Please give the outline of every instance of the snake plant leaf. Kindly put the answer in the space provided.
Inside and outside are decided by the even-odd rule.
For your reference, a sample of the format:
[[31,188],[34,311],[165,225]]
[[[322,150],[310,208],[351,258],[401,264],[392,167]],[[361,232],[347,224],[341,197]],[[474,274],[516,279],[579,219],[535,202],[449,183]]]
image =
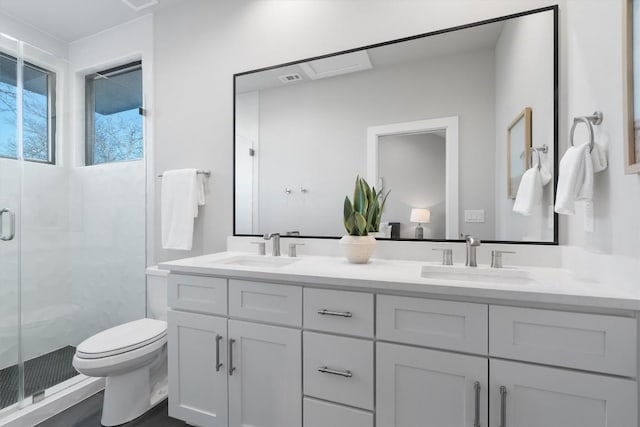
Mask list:
[[361,213],[357,212],[355,212],[353,216],[355,220],[355,231],[357,231],[356,235],[361,236],[367,235],[367,222],[365,218]]
[[354,196],[353,207],[355,212],[362,214],[366,214],[368,207],[368,200],[366,195],[361,184],[359,175],[356,180],[354,192]]
[[348,234],[351,235],[355,235],[356,230],[355,217],[355,212],[354,214],[350,214],[344,221],[345,228]]
[[375,221],[378,216],[378,212],[379,208],[378,201],[377,199],[374,199],[374,201],[370,208],[368,212],[367,219],[367,225],[368,231],[370,231],[374,232],[378,231],[375,227]]
[[343,211],[343,219],[346,220],[353,212],[354,211],[353,206],[348,196],[345,196]]

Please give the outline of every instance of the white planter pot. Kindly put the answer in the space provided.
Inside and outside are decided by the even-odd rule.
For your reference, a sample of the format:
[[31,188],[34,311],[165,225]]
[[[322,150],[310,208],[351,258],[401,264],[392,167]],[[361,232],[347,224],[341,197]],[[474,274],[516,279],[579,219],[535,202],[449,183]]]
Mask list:
[[368,263],[375,250],[377,241],[371,236],[352,236],[346,235],[341,238],[340,243],[344,253],[349,262],[359,264]]

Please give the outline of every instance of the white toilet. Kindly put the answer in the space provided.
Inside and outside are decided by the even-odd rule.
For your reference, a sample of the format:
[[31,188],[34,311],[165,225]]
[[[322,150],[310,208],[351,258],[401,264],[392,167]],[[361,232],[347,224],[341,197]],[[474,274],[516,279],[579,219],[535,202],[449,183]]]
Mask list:
[[92,377],[106,377],[106,382],[101,423],[105,426],[114,426],[126,423],[138,417],[167,397],[167,353],[166,349],[167,335],[167,281],[168,271],[160,270],[155,267],[150,267],[146,270],[147,280],[147,314],[150,318],[135,320],[100,332],[88,338],[78,345],[72,364],[79,373]]

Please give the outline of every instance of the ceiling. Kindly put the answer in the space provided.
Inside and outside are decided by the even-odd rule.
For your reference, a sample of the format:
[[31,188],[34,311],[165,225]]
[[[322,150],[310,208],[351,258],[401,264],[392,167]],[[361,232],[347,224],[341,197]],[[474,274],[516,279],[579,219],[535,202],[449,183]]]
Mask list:
[[[386,44],[365,50],[372,67],[353,67],[353,71],[365,71],[371,68],[377,69],[460,54],[485,49],[489,50],[494,49],[499,38],[504,24],[503,20],[468,28],[396,43]],[[307,73],[300,63],[279,67],[256,73],[243,75],[236,79],[236,93],[242,93],[280,87],[284,85],[304,83],[309,81]],[[294,82],[283,82],[279,77],[288,74],[299,74],[303,78]],[[330,62],[341,57],[351,57],[354,53],[348,53],[317,60],[310,62],[319,63],[326,61]]]
[[[60,40],[68,43],[91,35],[134,19],[164,7],[183,2],[188,0],[157,0],[158,4],[149,7],[136,12],[120,0],[0,0],[0,13],[7,15],[23,23],[28,24]],[[135,4],[143,3],[141,0],[131,1]]]

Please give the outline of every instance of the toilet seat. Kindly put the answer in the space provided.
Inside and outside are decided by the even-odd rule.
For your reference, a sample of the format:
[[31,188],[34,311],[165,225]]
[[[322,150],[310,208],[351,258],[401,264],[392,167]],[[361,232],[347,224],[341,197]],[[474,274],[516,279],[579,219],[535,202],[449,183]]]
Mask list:
[[83,359],[101,359],[126,353],[149,345],[160,340],[166,341],[167,327],[167,322],[154,319],[141,319],[119,325],[101,332],[83,341],[76,349],[76,357]]

